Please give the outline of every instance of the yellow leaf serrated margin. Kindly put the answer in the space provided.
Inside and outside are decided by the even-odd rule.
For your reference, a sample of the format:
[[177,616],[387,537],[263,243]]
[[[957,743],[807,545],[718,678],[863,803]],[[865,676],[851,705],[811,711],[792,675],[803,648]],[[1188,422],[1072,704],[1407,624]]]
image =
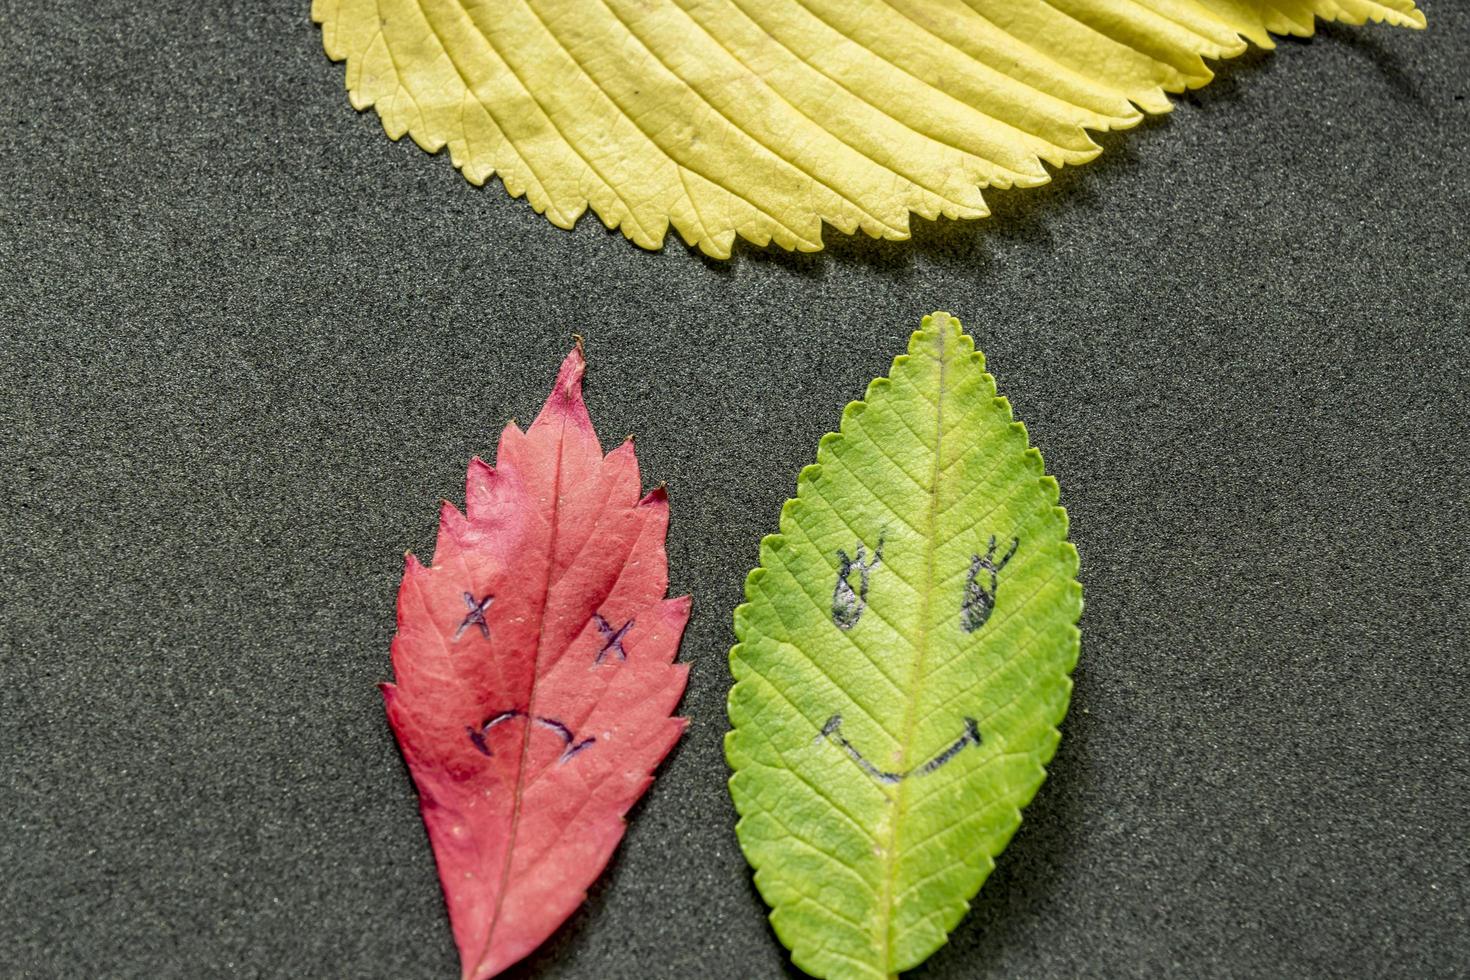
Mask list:
[[1168,94],[1202,86],[1213,76],[1205,61],[1237,56],[1251,43],[1272,48],[1271,34],[1310,36],[1317,19],[1423,28],[1426,19],[1408,0],[485,0],[313,0],[312,13],[331,59],[346,61],[346,86],[356,109],[376,108],[391,139],[409,135],[430,153],[448,147],[452,162],[476,186],[498,173],[507,189],[559,227],[571,228],[589,205],[605,224],[647,249],[661,248],[670,223],[685,241],[713,257],[728,258],[735,237],[807,252],[822,248],[822,224],[889,239],[909,238],[909,216],[975,218],[989,214],[980,189],[1046,184],[1051,167],[1086,162],[1101,151],[1088,132],[1132,127],[1147,113],[1169,112]]

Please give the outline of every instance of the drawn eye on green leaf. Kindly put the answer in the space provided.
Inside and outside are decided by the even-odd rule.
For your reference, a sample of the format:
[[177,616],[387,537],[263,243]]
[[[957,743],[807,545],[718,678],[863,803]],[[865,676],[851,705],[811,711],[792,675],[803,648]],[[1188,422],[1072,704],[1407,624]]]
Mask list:
[[835,625],[844,630],[855,627],[865,610],[871,574],[881,561],[883,545],[882,536],[873,550],[871,557],[865,560],[864,545],[859,541],[851,558],[843,548],[837,551],[838,563],[837,578],[832,597],[832,618]]
[[[840,432],[826,435],[781,514],[779,533],[762,540],[759,565],[746,580],[746,602],[736,610],[727,750],[740,841],[779,937],[801,969],[829,980],[886,978],[916,966],[943,944],[1021,821],[1020,811],[1039,789],[1058,741],[1080,643],[1081,586],[1057,487],[957,319],[935,312],[912,337],[907,351],[843,413]],[[881,572],[861,581],[852,542],[877,540],[882,529]],[[866,586],[859,628],[843,625],[860,594],[833,590],[833,578]]]
[[354,108],[375,107],[390,138],[409,136],[431,153],[447,147],[453,164],[476,186],[498,173],[507,189],[559,227],[571,228],[590,206],[602,221],[644,248],[660,248],[671,225],[686,242],[715,257],[728,257],[735,237],[801,251],[820,250],[824,220],[844,233],[907,239],[911,212],[925,218],[979,218],[989,213],[981,188],[1041,185],[1051,179],[1046,168],[1088,162],[1101,151],[1088,132],[1116,130],[1172,108],[1166,94],[1204,86],[1213,76],[1205,60],[1235,57],[1251,42],[1270,49],[1273,34],[1311,35],[1317,18],[1424,27],[1413,0],[644,0],[535,0],[503,4],[450,0],[312,0],[328,56],[346,62],[346,85]]

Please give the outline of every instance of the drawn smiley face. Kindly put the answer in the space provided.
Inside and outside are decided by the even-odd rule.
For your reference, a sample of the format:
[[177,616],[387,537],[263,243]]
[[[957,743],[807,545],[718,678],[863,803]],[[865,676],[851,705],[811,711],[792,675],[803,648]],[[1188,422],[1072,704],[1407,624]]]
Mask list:
[[[963,730],[952,742],[921,764],[902,770],[885,770],[874,764],[841,733],[842,718],[840,713],[833,713],[821,729],[815,743],[826,741],[839,747],[864,773],[881,784],[894,785],[912,777],[921,777],[939,770],[971,745],[979,746],[982,740],[977,721],[970,717],[963,718]],[[973,553],[960,606],[960,627],[967,634],[975,633],[988,622],[996,604],[1001,573],[1018,551],[1020,540],[1014,536],[1007,552],[997,561],[997,535],[991,534],[984,556]],[[880,537],[871,559],[865,562],[864,544],[859,540],[850,559],[844,549],[837,552],[839,564],[831,611],[833,625],[847,632],[856,626],[866,608],[871,572],[880,564],[884,539]],[[855,570],[859,575],[855,590],[851,578]]]

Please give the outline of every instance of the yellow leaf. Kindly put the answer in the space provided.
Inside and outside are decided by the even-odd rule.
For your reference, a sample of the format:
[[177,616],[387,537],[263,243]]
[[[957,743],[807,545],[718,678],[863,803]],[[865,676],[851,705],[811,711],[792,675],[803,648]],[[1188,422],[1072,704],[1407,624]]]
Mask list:
[[1172,107],[1165,93],[1203,86],[1213,75],[1204,60],[1238,56],[1249,41],[1271,48],[1271,34],[1312,35],[1316,17],[1358,24],[1371,20],[1421,29],[1426,21],[1410,0],[428,0],[313,0],[328,56],[346,62],[346,84],[355,108],[376,108],[391,139],[407,134],[430,153],[448,146],[453,164],[476,186],[498,173],[510,194],[522,196],[556,225],[570,229],[587,207],[645,249],[661,247],[670,222],[686,242],[715,257],[728,257],[735,236],[804,251],[820,250],[823,220],[843,231],[900,240],[909,236],[909,216],[971,218],[987,215],[981,187],[1036,186],[1050,179],[1045,167],[1086,162],[1101,150],[1087,132],[1127,127]]

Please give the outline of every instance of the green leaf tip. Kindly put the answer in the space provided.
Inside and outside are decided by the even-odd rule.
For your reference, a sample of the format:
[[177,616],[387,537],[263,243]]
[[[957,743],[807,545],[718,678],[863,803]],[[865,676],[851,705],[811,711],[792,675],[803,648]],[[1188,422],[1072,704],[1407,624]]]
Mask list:
[[925,319],[889,372],[843,411],[840,431],[820,439],[816,464],[802,469],[795,498],[782,507],[778,534],[762,539],[759,567],[746,578],[745,601],[736,611],[726,750],[739,839],[778,936],[801,969],[828,980],[881,980],[917,966],[944,943],[1015,830],[1056,749],[1080,644],[1081,586],[1057,487],[957,318],[938,311]]

